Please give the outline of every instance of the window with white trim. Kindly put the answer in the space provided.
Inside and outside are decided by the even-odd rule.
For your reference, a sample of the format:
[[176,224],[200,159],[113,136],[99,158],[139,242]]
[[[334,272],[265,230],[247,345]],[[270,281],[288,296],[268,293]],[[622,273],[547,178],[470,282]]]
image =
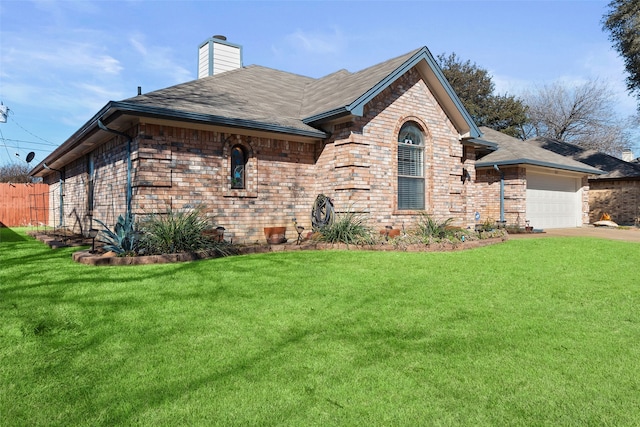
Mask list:
[[398,167],[397,171],[398,179],[398,210],[423,210],[425,206],[424,152],[424,142],[423,133],[420,127],[414,122],[407,122],[402,127],[398,136],[398,152],[397,159]]

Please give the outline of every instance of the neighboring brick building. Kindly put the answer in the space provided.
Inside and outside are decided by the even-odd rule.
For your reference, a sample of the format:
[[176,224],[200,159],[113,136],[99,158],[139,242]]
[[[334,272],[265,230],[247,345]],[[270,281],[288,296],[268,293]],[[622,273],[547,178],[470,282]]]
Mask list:
[[[294,218],[309,230],[312,205],[318,193],[332,197],[337,211],[355,210],[367,213],[373,227],[409,228],[423,211],[441,220],[453,218],[458,226],[471,227],[477,222],[476,217],[500,219],[500,197],[491,171],[476,172],[476,159],[496,149],[499,145],[481,139],[482,134],[462,105],[426,47],[355,73],[342,70],[318,80],[258,66],[225,65],[225,71],[217,73],[216,53],[222,46],[239,59],[238,46],[214,37],[202,44],[199,51],[206,64],[199,64],[200,79],[117,102],[112,101],[31,172],[52,184],[58,181],[57,169],[65,177],[65,212],[73,212],[80,221],[68,225],[81,232],[90,226],[92,217],[111,224],[129,207],[137,216],[199,206],[236,241],[262,241],[264,226],[289,226]],[[515,163],[513,173],[505,169],[505,201],[509,199],[509,219],[523,208],[517,206],[524,177]],[[582,163],[571,173],[586,175]],[[295,238],[295,231],[289,227],[288,238]]]

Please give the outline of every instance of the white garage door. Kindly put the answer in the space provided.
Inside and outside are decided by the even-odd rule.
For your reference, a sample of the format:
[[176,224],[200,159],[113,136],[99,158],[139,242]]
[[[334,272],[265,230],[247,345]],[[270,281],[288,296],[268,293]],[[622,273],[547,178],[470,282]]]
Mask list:
[[582,225],[581,204],[581,194],[579,178],[537,173],[527,171],[526,212],[530,225],[537,229],[554,228],[577,227]]

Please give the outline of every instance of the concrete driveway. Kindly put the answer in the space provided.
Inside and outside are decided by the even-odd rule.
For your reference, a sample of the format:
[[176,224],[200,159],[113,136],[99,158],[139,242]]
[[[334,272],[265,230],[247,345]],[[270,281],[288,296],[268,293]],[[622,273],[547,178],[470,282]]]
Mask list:
[[582,227],[554,229],[548,229],[541,233],[519,234],[510,234],[509,239],[528,238],[559,237],[574,237],[578,236],[593,237],[597,237],[607,239],[627,241],[640,243],[640,228],[634,227],[626,229],[607,227],[598,227],[586,225]]

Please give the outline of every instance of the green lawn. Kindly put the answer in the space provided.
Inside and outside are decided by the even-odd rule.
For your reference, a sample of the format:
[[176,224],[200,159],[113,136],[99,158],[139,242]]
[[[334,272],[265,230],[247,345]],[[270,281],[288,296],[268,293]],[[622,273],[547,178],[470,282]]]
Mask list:
[[115,267],[92,267],[71,262],[72,249],[53,250],[24,235],[24,230],[0,230],[0,425],[239,425],[457,425],[479,426],[556,425],[640,426],[640,244],[583,238],[524,239],[468,251],[443,253],[397,253],[345,251],[278,253],[233,257],[181,264]]

